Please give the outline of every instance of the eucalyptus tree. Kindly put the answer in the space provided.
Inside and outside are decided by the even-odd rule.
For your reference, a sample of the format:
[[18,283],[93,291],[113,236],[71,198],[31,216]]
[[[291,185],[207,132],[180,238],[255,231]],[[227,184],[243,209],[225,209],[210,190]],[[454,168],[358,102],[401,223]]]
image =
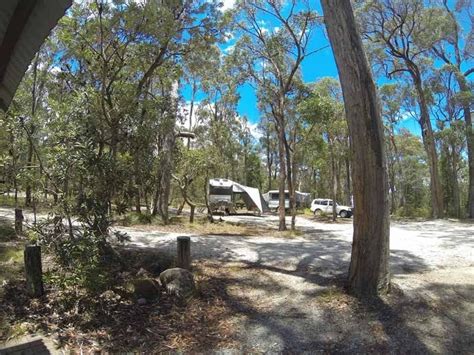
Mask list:
[[[457,86],[458,81],[454,72],[448,68],[444,67],[436,71],[430,81],[430,85],[434,98],[434,102],[432,106],[432,113],[436,118],[439,131],[437,136],[440,148],[441,166],[441,175],[443,180],[445,195],[444,194],[446,209],[448,214],[457,218],[461,218],[464,213],[461,213],[461,195],[459,183],[459,171],[463,163],[462,154],[464,150],[466,137],[465,132],[466,127],[462,124],[462,119],[464,108],[463,102],[458,100],[459,92]],[[469,195],[467,199],[469,201]]]
[[[468,1],[459,1],[449,2],[445,0],[434,2],[444,10],[444,16],[439,16],[444,23],[443,27],[444,31],[440,37],[441,40],[433,43],[432,48],[433,53],[445,64],[445,69],[452,72],[459,87],[459,92],[456,96],[456,100],[461,104],[464,118],[469,172],[469,184],[467,210],[469,218],[474,218],[474,133],[472,119],[472,104],[474,100],[472,78],[474,74],[474,19],[472,2]],[[438,21],[431,24],[427,24],[429,29],[434,29],[433,34],[437,33],[434,27],[439,25]],[[464,18],[464,23],[465,27],[461,26],[461,18]]]
[[24,147],[28,146],[22,127],[18,123],[14,116],[1,112],[0,117],[0,168],[1,174],[0,176],[3,192],[10,196],[10,192],[13,188],[15,207],[19,207],[18,193],[20,189],[20,176],[23,163],[22,158],[25,154]]
[[[172,90],[179,78],[182,57],[213,43],[219,35],[217,23],[220,15],[217,2],[201,1],[188,1],[111,3],[97,1],[93,3],[80,3],[72,7],[71,16],[65,18],[60,25],[59,37],[61,42],[60,61],[74,90],[87,93],[87,110],[96,122],[93,126],[95,133],[98,158],[107,161],[103,172],[107,187],[103,200],[111,207],[112,198],[126,185],[126,173],[129,169],[127,154],[131,154],[134,165],[135,194],[141,194],[148,189],[142,186],[147,176],[143,172],[151,171],[150,166],[156,159],[143,159],[143,155],[159,153],[158,161],[160,175],[154,177],[154,205],[158,205],[163,218],[167,222],[168,196],[172,164],[177,108]],[[142,166],[142,162],[149,162],[147,167]],[[137,198],[137,207],[141,204]],[[155,145],[155,149],[147,148]]]
[[[278,133],[278,158],[280,166],[278,187],[279,191],[279,230],[286,230],[285,213],[285,186],[288,179],[288,185],[290,192],[290,205],[295,206],[295,196],[291,174],[287,175],[287,170],[291,168],[291,162],[287,162],[285,142],[287,138],[287,120],[286,113],[290,103],[295,81],[302,63],[306,58],[318,50],[310,48],[310,40],[318,23],[318,16],[307,1],[299,1],[293,0],[286,2],[268,0],[250,1],[243,0],[236,3],[236,25],[239,37],[233,55],[238,58],[244,71],[258,89],[260,100],[269,107]],[[268,19],[272,28],[266,28],[264,17]]]
[[221,176],[237,180],[240,173],[238,159],[241,148],[241,144],[240,140],[243,127],[242,124],[242,119],[237,112],[237,105],[239,98],[237,88],[241,84],[242,80],[233,62],[232,58],[224,56],[220,49],[215,47],[208,59],[207,69],[201,83],[201,89],[204,96],[196,113],[205,129],[206,138],[218,149],[216,158],[223,164],[221,171],[215,171]]
[[[333,201],[338,201],[342,190],[340,181],[341,169],[341,160],[348,160],[348,139],[347,125],[344,119],[345,114],[344,112],[342,92],[338,81],[333,78],[322,78],[312,86],[312,94],[299,104],[299,110],[302,114],[307,124],[314,128],[310,134],[320,134],[327,143],[328,157],[328,170],[331,176],[330,190]],[[333,204],[333,221],[337,218],[336,204]],[[345,177],[350,181],[350,173]],[[345,200],[350,199],[347,195]]]
[[354,232],[349,277],[350,287],[356,294],[374,296],[388,291],[390,282],[389,269],[389,215],[387,174],[382,120],[376,89],[355,21],[351,3],[347,1],[322,0],[325,24],[334,53],[342,87],[347,122],[350,136],[353,161],[352,172],[355,210],[354,217]]
[[277,169],[278,163],[276,149],[277,151],[277,141],[276,132],[273,128],[273,120],[267,115],[262,115],[258,127],[259,131],[262,132],[262,136],[260,137],[259,141],[261,148],[264,152],[265,156],[265,166],[267,175],[267,179],[266,190],[272,190],[273,186],[274,176],[276,176]]
[[397,150],[391,153],[396,155],[395,159],[401,167],[397,170],[396,178],[398,182],[397,187],[399,191],[400,199],[400,203],[395,213],[400,216],[411,217],[421,217],[426,218],[430,212],[430,183],[428,178],[429,172],[427,157],[422,143],[419,137],[406,129],[401,128],[394,137],[394,143],[397,147]]
[[379,90],[382,108],[382,115],[384,122],[387,141],[387,160],[389,179],[389,183],[391,203],[391,212],[395,213],[398,207],[404,204],[404,197],[402,184],[404,184],[404,180],[399,178],[403,175],[402,169],[402,165],[400,161],[399,148],[396,140],[397,130],[397,126],[407,113],[403,104],[403,99],[406,94],[411,95],[411,92],[407,92],[407,88],[398,83],[382,85]]
[[[359,10],[359,22],[365,37],[369,42],[374,55],[373,59],[381,64],[389,78],[398,77],[403,78],[407,76],[411,81],[416,91],[419,110],[419,116],[418,121],[420,125],[424,144],[429,159],[432,199],[432,216],[439,219],[444,215],[442,186],[439,175],[438,156],[433,129],[430,117],[429,105],[430,99],[426,86],[426,74],[432,66],[431,48],[440,38],[432,35],[433,27],[426,26],[427,23],[435,22],[440,13],[434,9],[425,8],[423,0],[370,0],[364,2],[364,6]],[[441,23],[436,30],[442,31]]]

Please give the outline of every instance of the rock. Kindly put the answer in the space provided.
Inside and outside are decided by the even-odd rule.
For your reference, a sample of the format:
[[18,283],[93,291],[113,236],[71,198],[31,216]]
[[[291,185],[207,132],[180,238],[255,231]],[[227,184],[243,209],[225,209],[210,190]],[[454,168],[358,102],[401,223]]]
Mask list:
[[137,298],[144,298],[150,300],[159,297],[161,291],[159,283],[155,280],[150,278],[140,278],[132,281],[131,285],[132,291]]
[[161,284],[166,290],[169,294],[174,295],[181,299],[187,300],[188,298],[192,297],[196,289],[195,286],[193,275],[190,271],[180,268],[171,268],[173,269],[168,269],[161,273],[159,277]]
[[147,300],[144,298],[139,298],[137,301],[138,305],[145,305],[147,304]]

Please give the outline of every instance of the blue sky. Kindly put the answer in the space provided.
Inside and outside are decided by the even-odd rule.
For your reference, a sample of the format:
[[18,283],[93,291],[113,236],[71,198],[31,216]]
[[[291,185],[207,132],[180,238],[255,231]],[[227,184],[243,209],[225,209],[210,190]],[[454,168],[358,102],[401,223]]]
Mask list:
[[[337,77],[337,70],[331,48],[327,48],[322,51],[312,55],[303,62],[302,69],[303,78],[305,82],[314,82],[323,77],[330,76]],[[257,108],[257,103],[254,88],[247,84],[239,88],[239,93],[241,97],[237,108],[240,115],[248,118],[251,123],[258,123],[260,114]],[[318,35],[319,39],[315,37],[314,42],[323,47],[327,41],[322,34]]]
[[[302,63],[301,68],[303,79],[306,83],[314,82],[323,77],[329,76],[334,77],[338,76],[337,69],[332,51],[330,46],[310,56]],[[237,109],[239,115],[248,119],[250,124],[255,128],[260,119],[260,113],[257,107],[257,101],[254,88],[247,83],[238,89],[240,98]],[[309,47],[309,51],[330,45],[322,26],[314,32]],[[398,124],[398,128],[405,128],[417,135],[421,135],[421,131],[418,123],[414,118],[408,116]],[[262,21],[262,26],[271,31],[277,24],[267,17],[261,17]],[[221,0],[223,3],[223,11],[233,7],[235,0]],[[224,51],[235,44],[235,38],[230,40],[221,47]],[[319,1],[312,1],[311,5],[315,5],[315,9],[319,14],[323,14],[321,8]],[[184,88],[182,92],[185,100],[189,100],[189,89]],[[389,82],[387,78],[378,77],[377,81],[379,85]],[[200,99],[198,94],[198,100]]]

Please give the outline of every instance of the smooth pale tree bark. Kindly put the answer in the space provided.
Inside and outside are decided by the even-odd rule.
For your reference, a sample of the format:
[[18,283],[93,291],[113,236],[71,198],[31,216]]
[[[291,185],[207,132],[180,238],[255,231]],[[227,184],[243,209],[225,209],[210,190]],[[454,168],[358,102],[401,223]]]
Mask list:
[[417,69],[410,69],[410,73],[413,79],[418,96],[418,100],[420,109],[420,124],[422,132],[422,136],[423,142],[428,159],[428,163],[431,179],[430,184],[432,211],[432,218],[444,218],[443,192],[438,165],[438,155],[436,149],[435,139],[429,115],[429,109],[425,95],[425,91],[421,79],[421,75]]
[[345,110],[348,123],[353,161],[352,168],[354,203],[355,207],[353,245],[349,276],[350,287],[355,294],[361,296],[374,296],[389,291],[389,222],[388,181],[384,149],[383,127],[380,110],[373,78],[363,48],[361,39],[357,29],[350,0],[322,0],[325,22],[337,65],[344,97]]
[[[285,199],[285,190],[287,177],[286,172],[286,161],[284,141],[285,141],[285,136],[284,125],[280,124],[278,128],[278,143],[279,165],[280,163],[279,172],[279,181],[278,185],[279,193],[279,205],[278,209],[279,221],[279,231],[286,231],[286,222]],[[278,122],[282,122],[281,118]]]

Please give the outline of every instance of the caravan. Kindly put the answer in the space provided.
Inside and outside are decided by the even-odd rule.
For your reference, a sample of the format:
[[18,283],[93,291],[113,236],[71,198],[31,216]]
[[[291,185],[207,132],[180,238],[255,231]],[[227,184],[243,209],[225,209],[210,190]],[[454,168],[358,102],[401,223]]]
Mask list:
[[236,207],[238,199],[242,199],[243,203],[246,207],[248,211],[253,211],[260,214],[268,210],[268,207],[263,197],[258,189],[256,188],[245,186],[228,179],[217,178],[209,180],[209,191],[208,195],[209,201],[209,205],[212,211],[222,211],[228,214],[236,212]]
[[[271,190],[263,195],[265,200],[267,203],[270,210],[275,210],[275,211],[279,209],[279,190]],[[311,197],[310,193],[306,193],[298,191],[295,192],[296,204],[296,208],[302,208],[309,207],[311,201]],[[285,210],[290,209],[289,194],[288,190],[285,190]]]

